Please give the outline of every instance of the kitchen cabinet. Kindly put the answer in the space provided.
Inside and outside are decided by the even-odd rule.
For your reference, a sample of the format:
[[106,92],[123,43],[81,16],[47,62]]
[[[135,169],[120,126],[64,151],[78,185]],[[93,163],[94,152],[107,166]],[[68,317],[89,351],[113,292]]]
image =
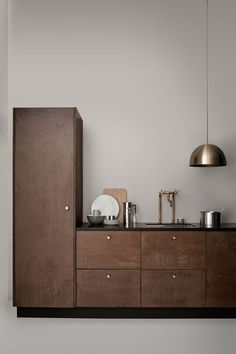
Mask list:
[[[205,278],[206,256],[206,243],[205,232],[194,232],[146,231],[142,232],[136,231],[86,231],[77,231],[76,245],[77,251],[77,306],[94,307],[98,306],[107,307],[121,307],[130,307],[134,306],[139,307],[205,307]],[[134,295],[134,291],[138,291],[140,302]],[[124,282],[129,286],[124,293]],[[117,296],[113,294],[123,294],[123,297]],[[135,273],[129,269],[136,269]],[[111,275],[113,271],[115,276]]]
[[87,224],[82,224],[83,194],[82,189],[83,185],[82,120],[76,108],[15,108],[14,112],[13,161],[13,273],[13,297],[19,316],[30,314],[34,316],[45,314],[45,309],[59,317],[68,314],[73,317],[106,317],[107,312],[112,317],[126,316],[153,317],[160,310],[162,318],[171,309],[178,318],[179,311],[195,311],[196,316],[207,314],[216,315],[218,310],[222,317],[236,316],[236,224],[223,227],[216,230],[210,230],[199,227],[193,228],[180,228],[154,229],[141,224],[133,228],[126,228],[121,225],[114,227],[91,227]]
[[[142,308],[185,308],[236,307],[236,268],[235,264],[236,242],[236,233],[232,231],[220,231],[216,232],[175,230],[169,231],[154,230],[120,231],[96,231],[88,230],[77,231],[76,245],[77,251],[77,307],[130,307],[134,306]],[[126,279],[130,279],[126,293],[122,290]],[[133,296],[136,290],[140,296],[140,305],[138,305],[139,300]],[[111,272],[115,272],[115,276],[106,278]],[[124,294],[123,298],[114,294]]]
[[14,230],[13,250],[14,254],[14,305],[18,307],[32,307],[67,308],[74,307],[76,303],[75,293],[76,289],[75,256],[75,233],[76,227],[82,220],[82,120],[76,108],[14,108],[14,117],[13,148],[14,152],[13,167],[13,196],[14,208],[13,212]]
[[117,270],[112,269],[108,270],[77,270],[77,306],[80,307],[140,307],[140,270]]
[[207,265],[207,275],[206,298],[207,307],[236,307],[236,232],[207,232],[207,248],[208,252]]
[[142,259],[141,291],[142,307],[201,307],[205,306],[205,279],[206,257],[206,241],[205,232],[177,231],[147,231],[142,233],[141,249]]
[[77,232],[76,244],[77,266],[77,307],[140,307],[140,232],[132,231],[90,231]]
[[230,231],[220,231],[216,232],[207,232],[207,248],[208,252],[207,257],[207,265],[208,269],[236,269],[236,232]]
[[209,307],[236,307],[236,270],[226,269],[228,270],[207,270],[207,278],[206,299],[206,305]]
[[82,231],[77,233],[76,252],[77,268],[82,269],[94,269],[92,268],[101,269],[140,269],[140,232],[132,231],[127,232],[125,231]]
[[204,269],[206,266],[206,253],[205,234],[204,232],[188,231],[172,231],[174,232],[166,231],[148,231],[142,233],[142,268],[145,269]]
[[142,299],[141,307],[201,307],[205,306],[205,270],[143,270],[141,279]]

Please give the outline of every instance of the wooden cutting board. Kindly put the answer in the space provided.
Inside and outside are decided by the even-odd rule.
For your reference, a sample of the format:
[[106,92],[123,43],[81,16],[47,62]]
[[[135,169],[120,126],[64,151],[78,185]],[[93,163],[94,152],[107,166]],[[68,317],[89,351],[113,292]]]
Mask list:
[[120,210],[118,218],[120,223],[123,223],[123,202],[126,202],[127,200],[127,190],[123,188],[106,188],[103,190],[103,194],[109,195],[113,197],[118,201]]

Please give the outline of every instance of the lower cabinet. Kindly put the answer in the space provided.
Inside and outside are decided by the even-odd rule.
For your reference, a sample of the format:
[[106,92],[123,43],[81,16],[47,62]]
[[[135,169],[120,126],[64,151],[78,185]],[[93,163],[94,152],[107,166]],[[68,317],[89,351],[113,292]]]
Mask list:
[[227,231],[227,232],[220,231],[216,232],[207,232],[207,269],[236,269],[236,232]]
[[89,231],[77,232],[77,253],[76,257],[77,271],[77,307],[146,308],[236,308],[236,270],[234,257],[236,241],[236,233],[218,232],[191,232],[177,231],[173,232],[149,231],[142,232],[138,231]]
[[175,231],[177,232],[161,231],[147,231],[142,233],[141,240],[141,266],[142,270],[141,281],[141,307],[155,307],[159,308],[178,307],[205,307],[205,285],[206,251],[206,237],[205,232]]
[[207,273],[206,301],[207,307],[236,307],[236,270],[230,269],[225,270],[208,270]]
[[114,307],[112,308],[140,307],[140,232],[134,231],[90,231],[77,232],[77,250],[76,254],[77,274],[77,307]]
[[166,231],[148,231],[142,232],[141,241],[142,269],[202,269],[206,268],[206,243],[205,232],[193,231],[195,232],[187,231],[178,231],[174,232]]
[[141,307],[205,307],[205,271],[201,270],[143,270],[141,279]]
[[140,307],[140,270],[77,270],[77,306],[80,307]]
[[78,269],[140,269],[140,232],[134,231],[83,231],[78,233],[77,232],[76,255],[76,261]]
[[206,306],[215,308],[220,307],[225,308],[236,307],[236,232],[232,231],[220,231],[216,232],[207,232],[207,272],[206,295]]

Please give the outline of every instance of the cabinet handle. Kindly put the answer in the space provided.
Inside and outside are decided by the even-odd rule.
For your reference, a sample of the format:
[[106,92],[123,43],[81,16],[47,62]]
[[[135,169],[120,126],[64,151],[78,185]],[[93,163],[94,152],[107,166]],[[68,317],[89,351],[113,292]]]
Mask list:
[[110,279],[111,277],[110,273],[109,275],[108,273],[106,276],[107,279]]
[[70,210],[70,206],[68,205],[65,206],[65,211],[69,211]]
[[109,240],[111,239],[111,236],[107,235],[109,236],[106,236],[106,239]]
[[172,237],[172,240],[176,240],[177,238],[174,234]]
[[173,273],[171,276],[172,276],[172,279],[176,279],[176,274]]

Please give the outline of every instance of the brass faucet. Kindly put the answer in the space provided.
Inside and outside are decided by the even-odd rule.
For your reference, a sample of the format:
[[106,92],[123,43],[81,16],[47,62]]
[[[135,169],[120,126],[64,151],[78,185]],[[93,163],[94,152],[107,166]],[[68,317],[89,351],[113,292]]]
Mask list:
[[172,213],[171,214],[171,219],[170,223],[173,224],[175,224],[175,196],[178,195],[179,195],[179,191],[176,189],[173,191],[165,191],[161,190],[159,193],[159,207],[158,220],[158,224],[162,224],[162,196],[165,195],[167,196],[167,200],[171,209]]

